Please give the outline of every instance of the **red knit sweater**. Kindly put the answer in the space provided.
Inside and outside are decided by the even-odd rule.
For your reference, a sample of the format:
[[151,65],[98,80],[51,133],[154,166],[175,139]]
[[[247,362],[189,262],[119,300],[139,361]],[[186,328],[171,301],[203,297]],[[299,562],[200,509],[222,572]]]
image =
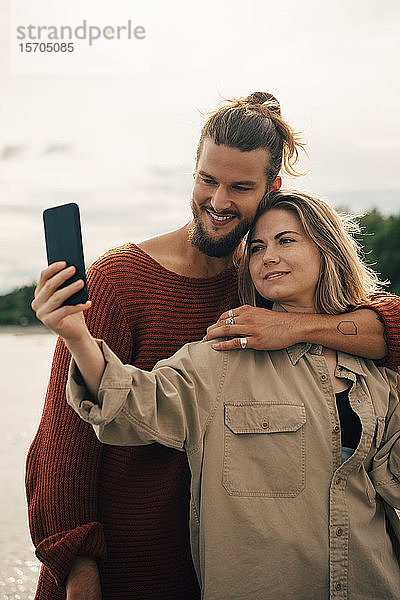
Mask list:
[[[188,523],[189,473],[185,454],[156,444],[142,447],[114,447],[100,444],[90,426],[81,420],[65,401],[65,388],[70,356],[60,339],[57,343],[42,419],[27,458],[26,480],[30,527],[37,557],[43,563],[36,596],[36,600],[62,600],[66,597],[63,584],[77,554],[94,556],[99,560],[103,600],[197,600],[199,591],[190,555]],[[160,359],[170,356],[185,343],[201,339],[209,325],[225,310],[238,305],[236,272],[232,268],[214,278],[198,279],[183,277],[165,269],[134,244],[127,244],[100,257],[88,270],[89,294],[93,304],[87,315],[88,326],[94,336],[105,340],[122,361],[149,370]],[[400,301],[396,296],[377,301],[374,307],[385,320],[391,354],[389,360],[397,365],[400,357]]]
[[[100,559],[103,600],[155,599],[194,600],[200,595],[190,553],[188,524],[189,474],[185,454],[156,444],[142,447],[116,447],[99,444],[91,427],[82,421],[66,403],[64,393],[70,356],[60,339],[57,344],[42,419],[28,455],[26,476],[30,526],[37,556],[43,562],[36,599],[45,600],[60,600],[65,597],[63,583],[77,554],[87,554]],[[238,304],[236,272],[231,269],[216,277],[208,279],[187,278],[168,271],[133,244],[127,244],[100,257],[88,271],[89,296],[94,304],[87,314],[88,327],[94,336],[105,340],[122,361],[150,370],[158,360],[171,355],[187,342],[201,339],[209,326],[225,310]]]

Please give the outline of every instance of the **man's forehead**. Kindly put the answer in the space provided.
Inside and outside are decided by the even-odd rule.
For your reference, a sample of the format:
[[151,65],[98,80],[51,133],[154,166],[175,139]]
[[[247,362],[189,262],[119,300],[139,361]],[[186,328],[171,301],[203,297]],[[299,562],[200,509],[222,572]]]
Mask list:
[[243,152],[238,149],[223,145],[217,145],[210,139],[206,139],[203,143],[197,167],[197,171],[216,177],[229,177],[229,179],[237,181],[258,181],[266,178],[266,170],[269,159],[269,152],[264,148]]

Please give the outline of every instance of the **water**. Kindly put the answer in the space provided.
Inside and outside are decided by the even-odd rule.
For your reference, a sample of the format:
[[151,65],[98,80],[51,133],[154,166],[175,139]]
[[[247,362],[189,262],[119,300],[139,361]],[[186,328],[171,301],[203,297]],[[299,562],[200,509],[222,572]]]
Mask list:
[[35,556],[28,529],[24,482],[25,457],[36,430],[40,419],[56,338],[53,334],[20,334],[0,332],[1,397],[0,446],[0,600],[32,600],[34,596],[40,565]]

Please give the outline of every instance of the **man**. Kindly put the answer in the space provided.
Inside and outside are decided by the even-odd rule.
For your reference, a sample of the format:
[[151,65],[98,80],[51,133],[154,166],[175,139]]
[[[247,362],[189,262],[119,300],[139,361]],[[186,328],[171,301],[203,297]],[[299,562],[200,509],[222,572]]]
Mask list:
[[[310,341],[373,358],[381,358],[386,352],[381,323],[372,310],[360,310],[344,318],[319,315],[277,315],[266,310],[247,307],[235,311],[235,325],[225,325],[226,311],[238,304],[236,271],[232,259],[255,214],[258,205],[266,190],[279,189],[281,182],[279,174],[282,164],[289,173],[296,160],[298,144],[292,130],[282,119],[277,101],[271,95],[258,92],[243,100],[234,101],[212,114],[203,128],[198,148],[192,201],[193,221],[182,228],[139,244],[127,244],[100,257],[89,269],[88,278],[92,306],[87,313],[88,326],[94,336],[105,340],[122,361],[149,370],[159,359],[169,356],[185,343],[201,338],[210,324],[223,314],[216,331],[239,336],[224,344],[268,349],[284,347],[300,341]],[[91,429],[66,405],[64,392],[70,356],[60,340],[56,348],[42,421],[27,458],[27,491],[31,531],[38,557],[43,563],[36,599],[98,600],[197,599],[199,590],[190,556],[188,524],[189,476],[186,458],[182,453],[157,445],[130,448],[99,445]],[[371,307],[385,320],[390,350],[394,350],[397,342],[395,323],[399,321],[399,301],[391,296]]]

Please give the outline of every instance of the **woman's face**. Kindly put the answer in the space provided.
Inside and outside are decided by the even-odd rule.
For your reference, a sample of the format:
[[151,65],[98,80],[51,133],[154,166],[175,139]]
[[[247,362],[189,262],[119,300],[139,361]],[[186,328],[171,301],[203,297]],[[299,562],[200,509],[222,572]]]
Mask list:
[[320,272],[321,260],[319,249],[316,245],[306,234],[297,216],[294,212],[281,209],[271,209],[262,215],[256,223],[251,240],[249,269],[252,280],[258,292],[265,298],[280,303],[288,312],[314,312],[314,295]]

